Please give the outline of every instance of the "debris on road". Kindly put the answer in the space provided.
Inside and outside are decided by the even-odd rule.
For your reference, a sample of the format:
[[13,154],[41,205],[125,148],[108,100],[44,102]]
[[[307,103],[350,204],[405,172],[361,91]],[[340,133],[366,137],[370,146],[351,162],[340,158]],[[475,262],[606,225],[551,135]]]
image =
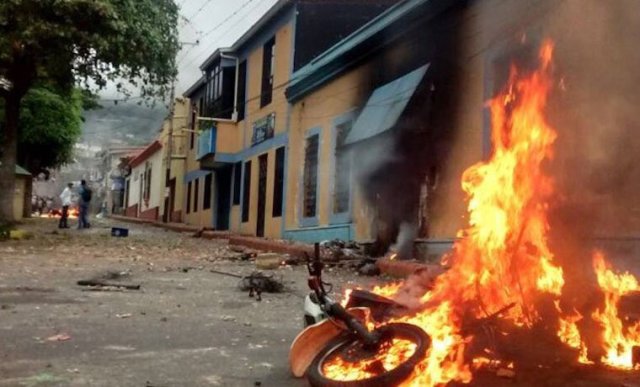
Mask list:
[[82,286],[93,288],[93,290],[106,290],[109,288],[115,288],[131,290],[140,290],[141,286],[140,284],[126,284],[110,282],[103,281],[97,280],[81,280],[77,281],[77,285]]
[[282,255],[273,253],[265,253],[257,255],[255,262],[258,269],[263,270],[274,270],[278,268],[282,265],[284,261],[284,257]]
[[58,335],[51,336],[46,339],[46,341],[53,342],[67,341],[71,339],[71,336],[67,334],[56,334]]
[[129,233],[129,231],[127,228],[117,227],[112,227],[111,230],[111,236],[114,237],[128,237]]
[[241,279],[238,285],[241,291],[249,291],[249,296],[254,297],[255,295],[257,301],[261,301],[261,295],[263,292],[272,293],[279,293],[284,291],[284,284],[282,279],[276,280],[273,275],[266,275],[259,271],[254,272],[247,276],[242,276],[237,274],[211,269],[210,272],[223,275]]
[[116,317],[119,318],[123,319],[126,318],[132,317],[132,314],[130,313],[126,313],[124,314],[116,314]]
[[356,260],[364,258],[365,254],[360,245],[356,242],[350,241],[348,242],[338,239],[327,241],[320,242],[320,253],[323,261],[330,262],[337,262],[343,260]]

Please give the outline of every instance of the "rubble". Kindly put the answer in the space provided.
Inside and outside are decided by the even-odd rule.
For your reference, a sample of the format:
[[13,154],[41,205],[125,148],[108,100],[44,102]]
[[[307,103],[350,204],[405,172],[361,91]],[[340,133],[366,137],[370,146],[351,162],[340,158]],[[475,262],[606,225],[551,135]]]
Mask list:
[[356,260],[365,258],[365,254],[364,251],[358,243],[353,241],[347,242],[339,239],[335,239],[330,241],[324,241],[320,243],[320,250],[321,258],[326,262],[335,262],[343,260]]

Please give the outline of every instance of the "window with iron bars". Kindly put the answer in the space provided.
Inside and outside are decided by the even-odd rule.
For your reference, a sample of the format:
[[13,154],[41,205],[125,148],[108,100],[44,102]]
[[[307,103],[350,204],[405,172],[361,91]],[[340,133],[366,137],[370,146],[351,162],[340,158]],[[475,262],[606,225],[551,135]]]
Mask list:
[[305,218],[311,218],[316,216],[317,210],[317,188],[318,166],[319,134],[316,134],[307,138],[306,142],[305,153],[304,176],[303,182],[304,186],[303,213]]

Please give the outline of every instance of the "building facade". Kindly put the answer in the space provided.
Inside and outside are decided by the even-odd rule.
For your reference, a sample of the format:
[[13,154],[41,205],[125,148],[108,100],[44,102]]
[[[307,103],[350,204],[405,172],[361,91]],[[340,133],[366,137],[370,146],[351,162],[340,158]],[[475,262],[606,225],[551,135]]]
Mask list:
[[[537,49],[546,37],[557,38],[559,67],[575,68],[576,59],[585,57],[568,26],[581,22],[576,3],[543,0],[530,7],[525,2],[493,0],[406,0],[394,2],[280,1],[231,47],[218,49],[200,66],[204,76],[184,94],[188,111],[183,126],[184,151],[179,154],[184,171],[170,174],[176,185],[174,212],[180,206],[182,222],[242,234],[311,242],[336,238],[380,242],[382,251],[393,243],[419,239],[436,255],[449,248],[466,221],[466,203],[460,180],[465,169],[491,155],[491,124],[485,103],[505,86],[513,62],[525,68],[535,62]],[[581,144],[594,137],[565,121],[563,136]],[[619,8],[589,0],[585,6],[598,21]],[[578,160],[588,160],[583,147],[560,156],[566,170]],[[593,84],[583,73],[569,74],[580,79],[573,82],[574,89],[589,91]],[[603,107],[575,97],[573,103],[584,111],[601,111]],[[575,121],[596,131],[591,122],[580,121],[577,107],[565,105],[564,112],[573,112]],[[586,35],[597,39],[596,32],[585,30]]]
[[126,216],[139,218],[154,221],[159,219],[163,197],[164,170],[161,150],[162,146],[160,142],[156,140],[149,145],[141,152],[129,162],[130,174],[125,181],[125,212]]
[[282,237],[284,228],[285,177],[288,149],[288,130],[290,123],[290,107],[284,92],[295,71],[308,63],[325,50],[398,1],[279,1],[246,33],[231,47],[217,50],[201,66],[204,76],[184,94],[191,100],[193,134],[189,141],[185,179],[186,191],[185,206],[189,212],[185,218],[186,223],[245,234],[275,238]]

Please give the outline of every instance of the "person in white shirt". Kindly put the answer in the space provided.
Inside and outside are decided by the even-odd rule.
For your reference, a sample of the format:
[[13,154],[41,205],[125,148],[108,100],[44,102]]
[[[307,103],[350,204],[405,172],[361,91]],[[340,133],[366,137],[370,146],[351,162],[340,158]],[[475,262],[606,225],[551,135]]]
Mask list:
[[64,189],[60,195],[60,198],[62,202],[62,213],[59,224],[59,228],[69,228],[68,223],[68,214],[69,208],[72,203],[72,192],[73,184],[69,183],[65,189]]

